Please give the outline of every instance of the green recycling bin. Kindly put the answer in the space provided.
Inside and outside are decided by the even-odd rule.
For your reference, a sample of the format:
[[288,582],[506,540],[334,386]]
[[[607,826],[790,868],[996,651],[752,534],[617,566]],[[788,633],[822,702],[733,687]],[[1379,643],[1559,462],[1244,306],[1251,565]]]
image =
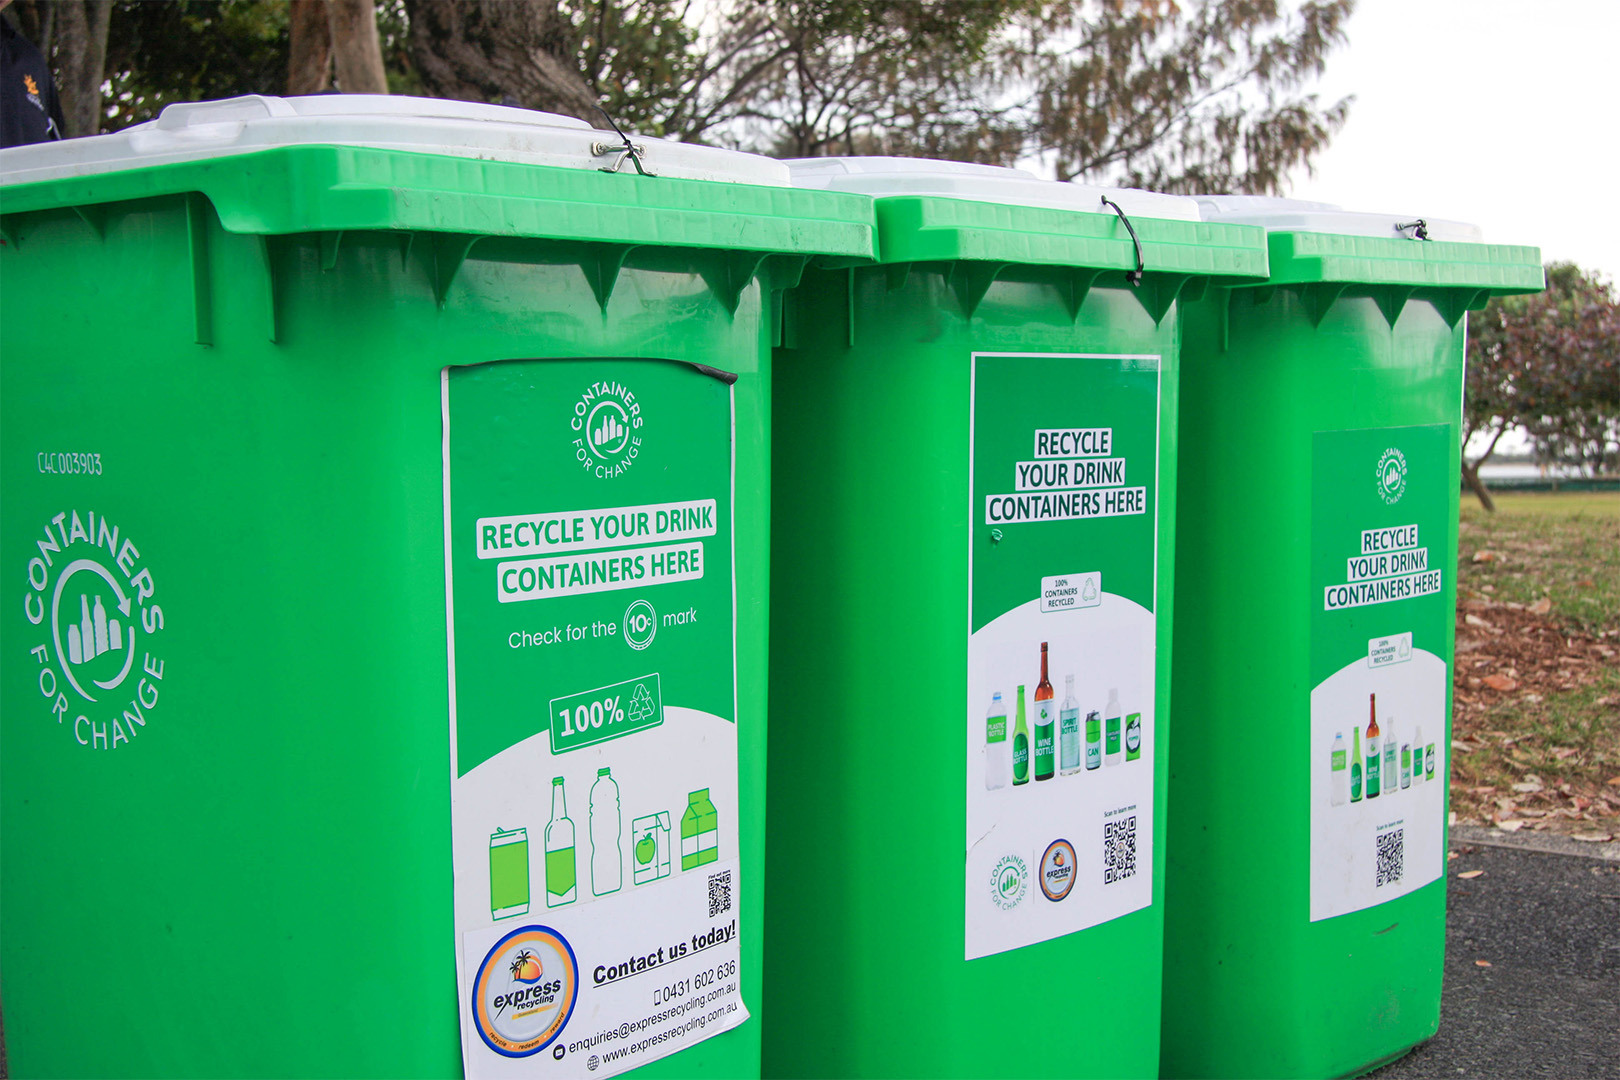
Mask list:
[[1536,249],[1485,245],[1473,226],[1339,211],[1336,207],[1261,198],[1202,199],[1206,221],[1254,224],[1268,229],[1270,276],[1262,285],[1212,289],[1184,307],[1173,684],[1176,753],[1170,776],[1163,1046],[1166,1077],[1332,1077],[1354,1075],[1402,1053],[1437,1031],[1445,931],[1446,816],[1465,318],[1493,295],[1538,291],[1544,278]]
[[0,964],[10,1068],[24,1076],[605,1076],[651,1062],[646,1075],[757,1076],[761,975],[770,351],[777,295],[811,255],[871,255],[870,206],[848,195],[793,190],[782,164],[711,148],[626,141],[568,118],[474,104],[340,96],[182,104],[127,132],[0,153],[0,301],[3,305],[3,717]]
[[836,159],[794,163],[795,183],[874,195],[881,256],[876,263],[811,269],[789,299],[775,367],[771,796],[768,860],[765,1067],[766,1076],[1157,1076],[1163,807],[1178,393],[1176,302],[1218,280],[1256,280],[1265,272],[1263,233],[1250,227],[1203,224],[1189,199],[1044,182],[1014,169],[898,159]]

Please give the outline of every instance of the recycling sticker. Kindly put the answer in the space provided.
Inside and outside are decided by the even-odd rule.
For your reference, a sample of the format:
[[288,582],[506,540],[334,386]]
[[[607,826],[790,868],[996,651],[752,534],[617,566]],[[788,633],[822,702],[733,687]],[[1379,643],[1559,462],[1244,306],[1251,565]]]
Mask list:
[[157,711],[165,668],[162,644],[165,615],[158,601],[158,582],[133,536],[106,514],[93,509],[63,509],[43,524],[26,567],[29,588],[24,597],[24,614],[33,631],[29,651],[36,664],[41,709],[80,747],[96,750],[127,749],[146,731]]

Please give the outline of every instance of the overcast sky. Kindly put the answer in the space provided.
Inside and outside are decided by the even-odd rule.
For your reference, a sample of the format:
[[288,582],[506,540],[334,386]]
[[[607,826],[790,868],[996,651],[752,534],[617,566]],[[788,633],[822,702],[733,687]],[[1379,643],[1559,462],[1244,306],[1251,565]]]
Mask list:
[[1348,28],[1349,44],[1331,56],[1319,87],[1325,101],[1356,95],[1348,121],[1316,163],[1316,176],[1297,173],[1290,195],[1356,209],[1455,219],[1481,225],[1486,241],[1540,246],[1544,260],[1573,260],[1620,283],[1620,210],[1616,197],[1620,168],[1620,0],[1360,0]]

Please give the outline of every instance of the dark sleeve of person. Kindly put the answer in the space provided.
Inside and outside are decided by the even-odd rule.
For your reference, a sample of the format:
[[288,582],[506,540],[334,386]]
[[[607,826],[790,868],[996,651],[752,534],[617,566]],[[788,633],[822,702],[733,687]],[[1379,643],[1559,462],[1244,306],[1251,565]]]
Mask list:
[[0,148],[53,140],[62,138],[62,118],[60,106],[49,67],[39,50],[12,27],[5,18],[0,17]]

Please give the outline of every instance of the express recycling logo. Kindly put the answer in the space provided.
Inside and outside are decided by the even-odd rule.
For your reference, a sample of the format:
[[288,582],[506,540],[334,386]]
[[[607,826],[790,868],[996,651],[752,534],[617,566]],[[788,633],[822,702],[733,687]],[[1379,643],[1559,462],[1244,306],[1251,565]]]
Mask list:
[[535,1055],[554,1042],[571,1017],[579,992],[579,967],[572,947],[560,933],[548,926],[530,925],[509,932],[488,951],[475,976],[471,1004],[476,1028],[485,1045],[503,1057],[520,1058]]
[[76,744],[93,749],[119,749],[145,733],[159,701],[164,668],[160,636],[166,621],[158,601],[157,580],[132,536],[102,513],[74,509],[55,514],[34,539],[35,553],[28,559],[24,614],[34,633],[29,651],[36,663],[41,706],[57,724],[70,729]]

